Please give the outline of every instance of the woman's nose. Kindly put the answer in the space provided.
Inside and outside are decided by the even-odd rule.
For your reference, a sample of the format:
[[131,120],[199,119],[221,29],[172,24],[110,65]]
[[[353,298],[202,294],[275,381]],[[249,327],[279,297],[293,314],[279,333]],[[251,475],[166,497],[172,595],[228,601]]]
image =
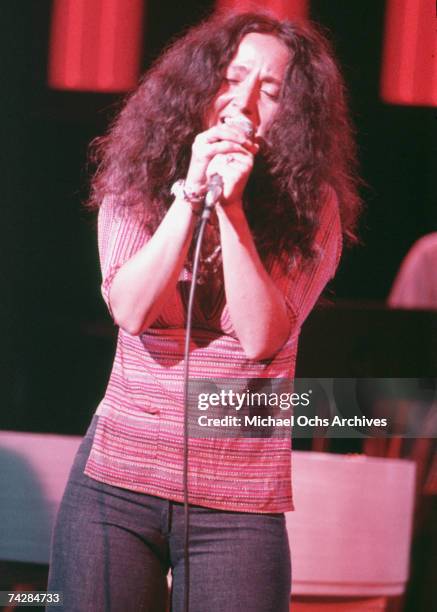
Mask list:
[[257,108],[258,96],[257,87],[255,83],[245,83],[240,86],[238,90],[235,94],[234,100],[234,104],[239,111],[244,114],[251,117],[256,113]]

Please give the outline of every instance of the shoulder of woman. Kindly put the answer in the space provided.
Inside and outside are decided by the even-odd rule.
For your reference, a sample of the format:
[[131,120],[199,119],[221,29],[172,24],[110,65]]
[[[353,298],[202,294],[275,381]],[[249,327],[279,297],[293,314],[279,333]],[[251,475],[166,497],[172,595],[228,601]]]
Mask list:
[[121,220],[130,221],[139,224],[146,223],[146,213],[145,208],[141,203],[134,200],[128,201],[126,196],[113,193],[108,193],[103,198],[99,208],[99,215],[109,216],[116,220]]

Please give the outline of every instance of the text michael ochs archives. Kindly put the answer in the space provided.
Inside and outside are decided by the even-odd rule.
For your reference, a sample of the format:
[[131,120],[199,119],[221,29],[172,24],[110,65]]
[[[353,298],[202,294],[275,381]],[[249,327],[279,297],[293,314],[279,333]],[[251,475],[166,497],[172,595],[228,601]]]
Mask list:
[[[387,418],[369,418],[357,415],[347,418],[336,415],[329,417],[323,417],[316,415],[291,414],[294,407],[310,407],[312,390],[300,393],[294,392],[271,393],[246,391],[240,392],[222,389],[220,391],[211,393],[198,393],[197,409],[204,413],[197,417],[197,422],[200,427],[283,427],[289,428],[295,426],[306,427],[364,427],[387,427]],[[212,416],[206,413],[212,408],[227,409],[232,412],[219,416]],[[253,413],[255,409],[264,409],[267,414]],[[269,409],[273,409],[276,414],[271,414]]]
[[291,435],[295,437],[337,437],[341,438],[358,437],[437,437],[437,379],[329,378],[310,378],[282,379],[258,378],[232,379],[208,379],[194,378],[189,380],[188,395],[188,415],[189,435],[194,438],[226,437],[281,437]]

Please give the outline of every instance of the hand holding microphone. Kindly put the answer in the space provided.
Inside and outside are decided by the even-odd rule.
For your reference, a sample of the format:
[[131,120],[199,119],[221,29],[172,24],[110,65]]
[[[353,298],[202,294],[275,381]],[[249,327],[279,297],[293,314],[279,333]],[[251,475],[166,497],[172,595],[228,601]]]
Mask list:
[[191,191],[206,192],[206,200],[208,208],[212,209],[218,201],[225,206],[232,202],[241,200],[243,191],[253,165],[253,159],[259,148],[253,139],[255,129],[253,124],[245,115],[233,113],[220,118],[217,124],[196,136],[192,148],[192,155],[185,183]]
[[[244,186],[253,165],[253,158],[254,152],[247,150],[243,152],[218,153],[211,161],[207,169],[208,181],[208,185],[207,194],[205,200],[205,209],[212,209],[220,200],[223,194],[226,200],[230,194],[225,192],[225,181],[228,176],[231,181],[234,177],[241,180],[244,177]],[[253,140],[255,129],[253,124],[248,117],[242,114],[228,116],[223,119],[224,124],[232,128],[236,128],[253,144]]]

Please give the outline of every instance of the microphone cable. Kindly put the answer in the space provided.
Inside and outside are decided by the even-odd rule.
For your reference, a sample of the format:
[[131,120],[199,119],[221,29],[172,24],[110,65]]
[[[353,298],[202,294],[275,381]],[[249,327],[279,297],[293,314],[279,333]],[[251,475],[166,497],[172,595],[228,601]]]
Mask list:
[[222,178],[218,174],[214,174],[210,180],[210,187],[205,198],[205,205],[200,220],[196,241],[193,262],[192,276],[187,309],[186,328],[184,350],[184,371],[183,375],[184,395],[183,453],[184,527],[184,604],[183,608],[184,612],[189,612],[190,569],[189,558],[189,489],[188,485],[189,425],[189,408],[188,403],[189,395],[188,391],[189,383],[189,366],[190,346],[192,327],[192,313],[197,282],[201,248],[205,229],[216,203],[221,195],[223,184]]
[[[184,393],[183,455],[183,487],[184,509],[184,603],[183,608],[184,612],[189,612],[189,597],[190,577],[189,554],[189,499],[188,476],[188,457],[189,453],[188,436],[189,419],[188,408],[189,364],[190,346],[192,327],[192,313],[197,282],[201,248],[205,229],[215,205],[219,200],[223,191],[223,179],[217,172],[210,177],[203,211],[201,217],[196,242],[193,261],[192,277],[188,303],[184,351],[184,371],[183,375]],[[236,126],[244,132],[247,137],[253,138],[255,129],[251,120],[243,114],[226,118],[225,124]]]

